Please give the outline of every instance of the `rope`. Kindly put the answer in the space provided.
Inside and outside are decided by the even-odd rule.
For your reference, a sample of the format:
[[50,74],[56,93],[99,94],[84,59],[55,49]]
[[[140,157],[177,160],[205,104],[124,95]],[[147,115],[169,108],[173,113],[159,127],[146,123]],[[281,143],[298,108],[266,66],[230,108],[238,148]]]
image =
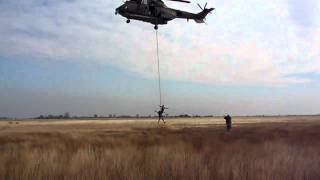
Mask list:
[[160,69],[160,65],[159,50],[159,45],[158,36],[158,32],[156,29],[156,35],[157,47],[156,45],[157,49],[157,56],[158,72],[158,81],[159,93],[159,97],[160,107],[162,104],[162,100],[161,85],[161,78]]

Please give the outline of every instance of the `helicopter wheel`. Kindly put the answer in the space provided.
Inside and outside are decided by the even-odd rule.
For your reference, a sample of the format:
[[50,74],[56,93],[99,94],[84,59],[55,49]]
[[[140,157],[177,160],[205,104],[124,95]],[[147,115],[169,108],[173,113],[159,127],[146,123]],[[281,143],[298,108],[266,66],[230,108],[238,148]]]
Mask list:
[[130,19],[127,19],[126,23],[130,23]]
[[154,28],[156,30],[158,30],[158,25],[155,25]]

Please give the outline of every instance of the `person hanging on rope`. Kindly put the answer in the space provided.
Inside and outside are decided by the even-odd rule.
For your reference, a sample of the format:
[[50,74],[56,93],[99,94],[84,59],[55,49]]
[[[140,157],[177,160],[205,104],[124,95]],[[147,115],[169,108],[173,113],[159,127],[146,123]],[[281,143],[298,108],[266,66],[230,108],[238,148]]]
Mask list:
[[161,104],[160,109],[159,111],[154,111],[158,113],[158,118],[159,116],[158,123],[159,124],[161,118],[163,122],[165,125],[165,123],[164,119],[163,114],[165,110],[165,109],[169,109],[163,105],[162,106]]

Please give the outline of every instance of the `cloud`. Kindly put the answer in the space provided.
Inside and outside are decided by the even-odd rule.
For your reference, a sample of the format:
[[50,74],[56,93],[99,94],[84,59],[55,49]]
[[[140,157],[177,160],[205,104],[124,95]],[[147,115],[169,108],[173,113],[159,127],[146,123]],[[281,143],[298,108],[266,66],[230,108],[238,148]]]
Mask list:
[[303,1],[297,0],[290,0],[288,1],[289,7],[290,15],[295,23],[300,26],[305,27],[309,27],[315,25],[318,21],[320,6],[319,1],[315,0],[307,0]]
[[[298,73],[320,73],[319,55],[319,29],[313,18],[315,14],[306,14],[306,11],[301,11],[301,19],[295,19],[292,14],[296,7],[301,7],[294,1],[263,2],[252,0],[229,0],[208,4],[217,8],[215,12],[208,17],[208,26],[182,20],[175,20],[167,25],[160,27],[159,35],[160,45],[161,70],[165,79],[198,82],[208,84],[253,85],[284,85],[300,83],[308,83],[313,80],[290,75]],[[0,1],[0,55],[24,60],[61,61],[76,61],[80,63],[108,64],[136,73],[144,77],[151,78],[156,78],[156,54],[155,33],[152,26],[145,23],[134,21],[130,24],[126,24],[124,18],[114,15],[114,9],[122,3],[116,1],[94,0],[90,1],[80,0],[63,0],[55,1],[33,0],[19,1]],[[168,3],[172,6],[195,12],[199,11],[196,5],[185,5]],[[308,35],[301,36],[301,26],[308,26]]]

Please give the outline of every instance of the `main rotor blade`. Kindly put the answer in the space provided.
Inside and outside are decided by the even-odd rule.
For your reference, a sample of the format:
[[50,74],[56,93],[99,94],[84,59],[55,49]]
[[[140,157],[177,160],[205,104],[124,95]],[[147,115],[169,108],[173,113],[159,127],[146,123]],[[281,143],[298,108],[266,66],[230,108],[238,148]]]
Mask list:
[[207,6],[207,5],[207,1],[204,7],[205,10]]
[[168,1],[173,1],[186,3],[190,3],[190,1],[184,0],[170,0]]

